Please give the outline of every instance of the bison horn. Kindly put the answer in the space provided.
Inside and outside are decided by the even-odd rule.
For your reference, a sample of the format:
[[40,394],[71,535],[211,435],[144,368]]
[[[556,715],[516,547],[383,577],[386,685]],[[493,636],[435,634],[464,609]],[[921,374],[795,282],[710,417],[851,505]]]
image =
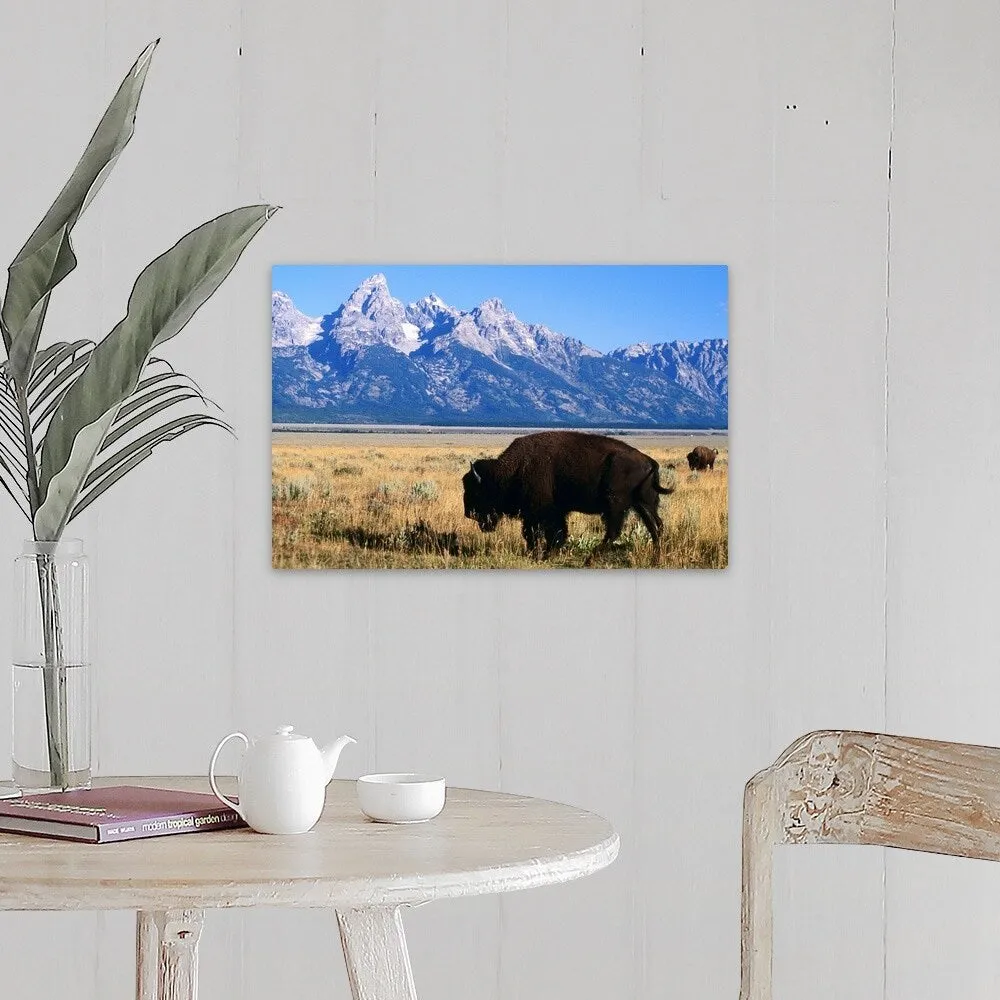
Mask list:
[[481,484],[482,478],[480,474],[477,470],[474,462],[470,462],[470,468],[477,482]]

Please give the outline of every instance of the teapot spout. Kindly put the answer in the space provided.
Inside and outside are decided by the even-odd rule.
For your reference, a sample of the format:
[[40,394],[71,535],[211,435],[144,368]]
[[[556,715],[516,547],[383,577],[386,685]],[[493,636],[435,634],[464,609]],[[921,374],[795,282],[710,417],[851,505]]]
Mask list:
[[358,742],[349,736],[344,735],[332,743],[322,748],[321,753],[325,771],[325,779],[328,783],[332,778],[341,753],[344,747],[348,744],[352,744]]

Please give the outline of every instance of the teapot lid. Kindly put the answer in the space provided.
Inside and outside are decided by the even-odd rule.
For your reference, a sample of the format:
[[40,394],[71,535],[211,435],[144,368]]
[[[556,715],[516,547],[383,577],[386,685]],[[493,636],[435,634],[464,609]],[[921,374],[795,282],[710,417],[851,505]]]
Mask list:
[[310,738],[303,734],[294,732],[294,727],[290,725],[282,725],[277,727],[266,739],[270,742],[272,741],[279,742],[308,740]]

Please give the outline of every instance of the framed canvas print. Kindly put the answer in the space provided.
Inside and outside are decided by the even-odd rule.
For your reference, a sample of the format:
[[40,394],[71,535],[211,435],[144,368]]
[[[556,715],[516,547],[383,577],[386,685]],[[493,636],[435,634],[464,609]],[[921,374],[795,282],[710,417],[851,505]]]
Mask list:
[[728,269],[722,265],[451,265],[377,266],[275,265],[272,274],[272,564],[279,569],[519,568],[725,568],[728,562]]

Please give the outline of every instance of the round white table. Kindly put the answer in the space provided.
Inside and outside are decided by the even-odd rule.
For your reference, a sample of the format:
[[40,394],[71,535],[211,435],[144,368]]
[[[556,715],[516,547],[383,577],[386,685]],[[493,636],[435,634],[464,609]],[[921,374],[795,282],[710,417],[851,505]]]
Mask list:
[[[324,813],[314,830],[298,836],[266,836],[244,829],[175,835],[103,845],[93,845],[0,833],[0,910],[136,909],[137,917],[137,1000],[194,1000],[197,995],[197,953],[204,908],[260,906],[327,907],[335,910],[354,1000],[414,1000],[415,994],[399,907],[452,897],[503,892],[566,881],[588,875],[610,864],[618,854],[619,837],[604,818],[561,803],[509,794],[449,787],[444,812],[426,824],[392,825],[370,822],[359,810],[353,781],[335,780],[328,787]],[[94,784],[130,784],[208,791],[206,778],[99,778]]]

